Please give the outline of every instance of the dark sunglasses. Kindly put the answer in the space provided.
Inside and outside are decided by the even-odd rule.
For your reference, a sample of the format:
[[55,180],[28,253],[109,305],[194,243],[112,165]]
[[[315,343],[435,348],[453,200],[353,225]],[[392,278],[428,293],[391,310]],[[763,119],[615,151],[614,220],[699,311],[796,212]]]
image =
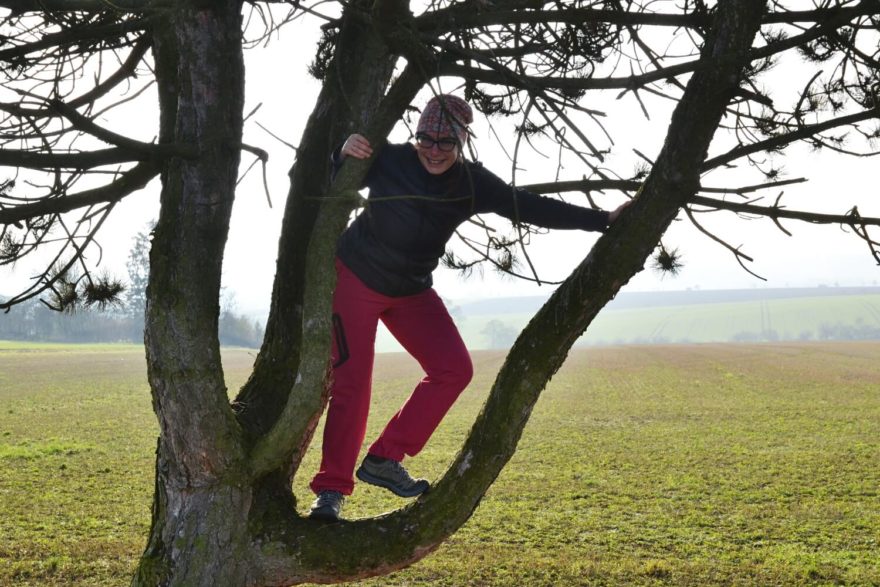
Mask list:
[[420,134],[415,135],[416,142],[419,147],[429,151],[435,144],[441,152],[452,152],[459,144],[458,140],[454,138],[448,137],[441,138],[436,140],[425,134]]

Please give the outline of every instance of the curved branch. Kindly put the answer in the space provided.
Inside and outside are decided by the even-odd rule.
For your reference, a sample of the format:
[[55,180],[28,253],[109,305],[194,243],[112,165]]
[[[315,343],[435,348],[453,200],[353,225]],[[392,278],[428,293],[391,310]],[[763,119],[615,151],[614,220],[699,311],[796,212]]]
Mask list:
[[29,218],[51,214],[60,214],[77,209],[102,203],[115,203],[132,193],[142,188],[159,173],[159,166],[151,162],[142,163],[123,173],[112,183],[101,187],[59,197],[46,198],[34,202],[13,207],[0,209],[0,225],[12,224]]
[[141,142],[100,127],[87,117],[82,115],[74,109],[60,101],[55,100],[50,102],[50,108],[57,111],[70,121],[74,128],[87,133],[105,142],[134,153],[151,158],[177,156],[192,159],[198,156],[195,148],[178,145],[158,144]]
[[[277,584],[284,584],[283,570],[292,555],[301,569],[335,569],[339,578],[362,577],[398,568],[424,557],[467,520],[516,449],[519,438],[537,400],[550,377],[559,369],[573,343],[620,287],[639,270],[669,224],[699,184],[699,167],[739,77],[742,65],[732,64],[693,76],[673,117],[666,143],[637,200],[597,242],[592,251],[531,321],[514,344],[462,449],[442,479],[430,490],[404,509],[376,519],[337,523],[327,527],[327,531],[303,532],[304,519],[277,519],[278,529],[260,543],[263,566]],[[720,4],[709,50],[739,53],[752,43],[763,7],[762,0],[731,0]],[[327,549],[329,539],[347,544],[346,549]],[[283,543],[296,539],[299,550],[294,555]],[[371,547],[376,539],[383,541],[383,549]],[[306,571],[298,579],[306,581],[311,578]]]
[[69,101],[68,104],[71,108],[78,108],[86,104],[93,102],[98,98],[106,94],[124,80],[135,75],[136,69],[152,46],[152,41],[148,36],[144,36],[135,43],[125,60],[117,71],[112,74],[104,81],[98,84],[92,89],[80,96]]
[[696,228],[712,240],[718,243],[730,251],[743,270],[757,278],[763,281],[767,281],[767,279],[749,269],[743,261],[753,262],[755,260],[741,251],[739,247],[734,247],[704,227],[698,222],[689,208],[685,207],[685,212],[689,219]]
[[705,171],[727,164],[739,158],[763,151],[774,150],[798,140],[807,139],[822,132],[835,128],[875,118],[880,118],[880,106],[857,113],[833,119],[812,125],[808,125],[794,131],[776,136],[748,145],[738,146],[724,154],[706,160],[702,168]]
[[[142,60],[151,46],[150,38],[142,37],[134,46],[118,70],[106,79],[87,92],[67,102],[67,106],[75,109],[93,102],[108,93],[124,80],[134,75],[136,67]],[[19,117],[41,118],[55,116],[56,112],[49,108],[35,109],[22,107],[16,104],[0,103],[0,110]]]

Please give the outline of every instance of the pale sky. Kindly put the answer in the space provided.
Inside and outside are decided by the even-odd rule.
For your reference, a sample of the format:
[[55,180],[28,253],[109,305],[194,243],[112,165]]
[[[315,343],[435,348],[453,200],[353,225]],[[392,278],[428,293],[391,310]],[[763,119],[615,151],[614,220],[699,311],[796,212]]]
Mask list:
[[[234,293],[238,311],[261,316],[269,306],[278,238],[294,153],[255,125],[257,121],[287,142],[296,145],[320,85],[305,72],[313,56],[316,36],[312,19],[287,24],[268,47],[247,51],[247,113],[262,102],[261,110],[245,124],[245,142],[270,151],[268,174],[273,207],[268,208],[258,165],[239,187],[224,267],[224,284]],[[668,246],[680,248],[685,266],[678,277],[662,277],[649,268],[635,277],[623,291],[636,291],[837,285],[878,285],[880,273],[864,242],[834,226],[815,226],[793,221],[782,222],[794,236],[783,235],[770,220],[742,220],[724,211],[700,217],[725,240],[756,259],[749,267],[769,280],[764,282],[743,271],[728,251],[695,230],[686,219],[674,223],[663,240]],[[809,176],[809,183],[784,187],[783,204],[790,208],[841,214],[857,203],[862,216],[880,216],[876,179],[877,157],[860,159],[811,152],[801,147],[781,161],[788,177]],[[607,165],[628,173],[637,159],[633,147],[653,159],[660,150],[669,114],[660,103],[651,108],[652,120],[646,121],[630,97],[620,101],[587,106],[606,110],[619,155]],[[102,266],[125,277],[125,262],[135,234],[157,215],[158,186],[155,182],[144,191],[131,195],[119,206],[104,229]],[[540,286],[487,272],[483,278],[476,274],[466,280],[441,267],[435,274],[435,287],[444,299],[458,301],[491,296],[548,295],[554,286]],[[595,233],[559,231],[538,238],[528,251],[542,278],[561,281],[584,256],[599,235]],[[510,165],[483,120],[478,119],[474,125],[480,157],[487,167],[503,178],[510,179]],[[131,132],[149,141],[155,130],[155,112],[150,119],[140,107],[136,114],[101,122],[119,133]],[[554,180],[555,160],[546,160],[536,155],[522,158],[516,181],[521,184]],[[9,294],[31,274],[23,263],[14,272],[0,268],[0,292]],[[704,186],[757,184],[754,175],[725,182],[719,173],[704,179]],[[597,198],[600,205],[610,210],[623,200],[619,194],[610,192]],[[587,170],[573,163],[562,172],[560,179],[579,179]],[[587,205],[584,195],[566,194],[567,201]],[[767,190],[763,204],[771,205],[779,190]],[[252,162],[252,156],[244,153],[242,171]],[[407,135],[398,133],[391,140],[404,140]],[[585,126],[585,132],[599,132]],[[710,156],[721,151],[711,148]]]

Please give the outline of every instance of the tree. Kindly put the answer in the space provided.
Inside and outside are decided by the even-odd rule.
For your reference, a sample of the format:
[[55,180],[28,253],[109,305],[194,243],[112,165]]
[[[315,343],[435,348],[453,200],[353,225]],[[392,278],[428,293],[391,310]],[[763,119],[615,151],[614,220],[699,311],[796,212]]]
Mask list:
[[[2,303],[3,308],[51,292],[76,264],[88,275],[88,252],[114,204],[159,176],[161,210],[151,245],[145,333],[149,380],[160,426],[152,529],[133,585],[284,585],[308,581],[329,582],[390,572],[426,556],[466,521],[512,454],[540,392],[597,313],[644,264],[670,223],[679,215],[698,225],[698,211],[725,210],[743,215],[842,224],[864,240],[878,261],[877,243],[867,231],[880,220],[861,217],[854,206],[847,214],[822,214],[726,199],[788,184],[762,157],[802,140],[817,148],[868,154],[844,141],[870,143],[879,137],[877,30],[880,12],[878,0],[827,0],[811,10],[792,11],[779,1],[737,0],[642,5],[614,0],[534,3],[520,1],[429,3],[417,14],[402,0],[340,2],[338,16],[328,17],[312,71],[324,84],[299,144],[286,205],[267,330],[252,375],[229,405],[219,357],[220,273],[242,149],[263,156],[243,142],[242,4],[237,1],[119,0],[112,5],[96,0],[0,0],[8,10],[9,47],[0,52],[8,87],[19,89],[17,100],[0,104],[7,146],[0,154],[0,165],[50,172],[39,195],[0,195],[1,262],[17,261],[55,241],[62,249],[34,286]],[[290,485],[325,404],[334,242],[360,198],[356,190],[369,162],[348,161],[330,184],[327,153],[349,133],[358,129],[380,144],[420,90],[443,75],[462,78],[465,93],[482,112],[519,118],[514,155],[544,134],[562,146],[559,161],[576,160],[584,179],[531,186],[543,192],[618,190],[635,197],[634,205],[600,240],[517,338],[463,447],[434,489],[405,508],[382,517],[325,526],[299,517]],[[583,133],[582,125],[601,122],[583,98],[602,89],[631,94],[640,112],[650,94],[675,102],[664,146],[646,169],[633,174],[610,171],[604,162],[609,149]],[[105,100],[121,84],[135,84],[140,63],[148,63],[160,109],[156,141],[123,136],[98,124]],[[793,52],[810,62],[834,63],[829,72],[810,72],[793,107],[781,109],[761,85],[772,73],[772,61]],[[517,225],[515,238],[462,236],[479,256],[510,271],[532,231]],[[707,187],[701,179],[712,170],[724,181],[723,170],[739,161],[766,174],[757,186]],[[244,7],[270,20],[279,13],[256,1]],[[89,73],[96,73],[96,84],[84,93],[73,89]],[[74,185],[109,175],[110,183],[77,190]],[[105,77],[104,58],[115,53],[119,68]],[[746,254],[707,231],[743,261]],[[308,9],[290,2],[290,19]]]
[[221,344],[226,345],[248,347],[252,348],[259,347],[262,338],[263,328],[257,321],[253,321],[245,316],[236,313],[236,303],[234,295],[226,290],[223,295],[221,301],[221,308],[218,329],[218,333]]
[[489,344],[490,348],[497,349],[509,348],[515,340],[518,333],[516,329],[506,324],[500,320],[494,319],[486,324],[481,333],[489,338]]
[[146,230],[138,232],[130,249],[126,266],[128,277],[128,282],[125,299],[125,307],[126,315],[139,321],[143,319],[146,307],[146,292],[149,275],[149,252],[150,234],[156,222],[150,222]]

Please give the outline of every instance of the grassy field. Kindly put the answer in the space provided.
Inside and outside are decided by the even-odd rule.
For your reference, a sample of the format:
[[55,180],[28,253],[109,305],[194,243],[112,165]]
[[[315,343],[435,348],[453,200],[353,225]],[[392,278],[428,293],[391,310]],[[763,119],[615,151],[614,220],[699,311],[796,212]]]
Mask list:
[[[537,406],[517,454],[467,524],[431,557],[400,573],[360,584],[374,586],[765,585],[880,585],[880,342],[626,347],[577,350],[554,379]],[[143,350],[137,347],[81,347],[0,343],[0,585],[124,585],[143,546],[149,521],[156,425],[145,380]],[[407,462],[414,473],[435,477],[443,473],[468,428],[503,357],[494,352],[476,352],[476,378],[422,455]],[[378,360],[370,439],[407,394],[419,368],[403,355],[381,355]],[[348,517],[371,516],[404,503],[373,488],[360,486],[347,504]],[[225,354],[226,380],[233,389],[245,379],[253,354],[233,349]],[[303,509],[309,504],[305,484],[317,461],[312,450],[295,485]]]

